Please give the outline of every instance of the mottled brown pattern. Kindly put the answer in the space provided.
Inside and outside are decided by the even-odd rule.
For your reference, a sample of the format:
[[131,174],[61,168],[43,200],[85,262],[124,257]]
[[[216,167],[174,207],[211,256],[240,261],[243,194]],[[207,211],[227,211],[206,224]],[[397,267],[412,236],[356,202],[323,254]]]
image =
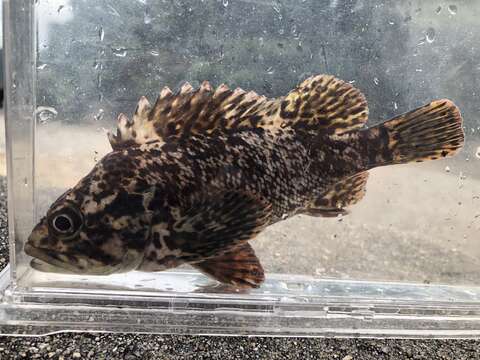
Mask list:
[[[316,216],[335,216],[348,213],[346,208],[364,198],[369,169],[373,167],[439,158],[454,155],[463,145],[462,121],[458,108],[449,100],[439,100],[371,128],[365,128],[368,110],[364,96],[349,84],[326,75],[309,78],[283,98],[271,99],[238,89],[232,91],[224,85],[213,90],[207,82],[196,90],[186,83],[176,95],[165,87],[153,108],[145,97],[141,97],[131,122],[124,114],[119,115],[117,133],[108,137],[114,150],[106,156],[73,188],[60,197],[33,231],[24,251],[37,258],[31,265],[40,270],[95,274],[107,274],[131,270],[160,271],[188,263],[222,282],[241,287],[257,287],[264,280],[263,269],[247,242],[269,225],[300,213]],[[55,229],[56,216],[65,216],[58,223],[63,229]],[[65,224],[73,218],[72,228],[64,232]]]

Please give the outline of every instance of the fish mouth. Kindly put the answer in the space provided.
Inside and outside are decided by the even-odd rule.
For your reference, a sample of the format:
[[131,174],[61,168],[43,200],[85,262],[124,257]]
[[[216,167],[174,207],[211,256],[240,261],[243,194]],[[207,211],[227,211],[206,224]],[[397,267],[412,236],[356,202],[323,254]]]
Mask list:
[[88,261],[87,257],[76,255],[64,254],[33,246],[29,243],[26,243],[24,247],[25,253],[33,258],[30,262],[30,266],[37,271],[62,274],[90,275],[103,276],[130,271],[130,269],[124,269],[122,263],[114,265],[97,265]]
[[80,269],[69,263],[64,261],[62,261],[62,257],[67,257],[65,255],[57,253],[52,252],[45,249],[39,248],[27,243],[24,247],[25,253],[33,258],[30,262],[30,266],[34,269],[43,272],[71,274],[80,274],[84,272]]

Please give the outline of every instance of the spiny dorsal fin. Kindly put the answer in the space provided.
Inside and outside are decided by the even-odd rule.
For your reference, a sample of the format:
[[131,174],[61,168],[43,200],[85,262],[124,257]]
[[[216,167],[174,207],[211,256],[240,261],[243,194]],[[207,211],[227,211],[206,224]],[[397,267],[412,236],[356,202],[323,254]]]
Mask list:
[[330,217],[347,214],[349,212],[344,208],[355,204],[365,196],[368,177],[368,172],[365,171],[343,180],[335,184],[332,188],[328,190],[312,202],[305,212],[310,215],[315,216]]
[[270,129],[290,127],[297,130],[321,132],[336,134],[363,127],[368,118],[368,109],[366,101],[362,93],[351,85],[330,75],[319,75],[307,79],[286,96],[275,99],[268,99],[252,91],[247,92],[239,88],[232,90],[224,83],[215,89],[206,81],[196,90],[188,83],[184,84],[175,95],[167,86],[160,93],[155,105],[151,107],[146,98],[142,97],[131,122],[123,113],[119,115],[117,135],[109,134],[109,140],[114,150],[155,141],[163,141],[170,136],[187,137],[194,133],[210,134],[216,131],[225,132],[244,129],[261,128]]
[[162,141],[171,136],[187,137],[196,133],[210,134],[216,131],[228,131],[256,127],[265,123],[266,119],[265,113],[271,108],[274,102],[253,92],[247,92],[239,88],[232,90],[223,84],[214,89],[208,82],[204,82],[198,89],[194,90],[190,83],[185,83],[175,95],[167,86],[162,90],[155,104],[152,108],[144,96],[140,99],[134,117],[130,122],[125,115],[121,114],[118,119],[117,135],[109,134],[109,139],[113,149],[116,150],[131,146],[136,146],[155,141]]
[[[137,146],[150,141],[156,141],[161,140],[156,135],[152,124],[147,123],[148,115],[151,111],[151,106],[148,100],[145,96],[142,96],[138,102],[132,121],[125,114],[121,113],[118,115],[117,122],[117,129],[116,134],[108,133],[108,138],[113,150],[117,150],[131,146]],[[166,88],[161,91],[166,91]]]
[[222,283],[232,285],[239,288],[258,288],[265,279],[263,268],[253,249],[247,242],[231,249],[223,254],[198,263],[190,264],[202,272],[212,277]]
[[363,94],[357,89],[350,84],[334,77],[330,75],[317,75],[304,80],[297,88],[293,90],[285,97],[281,101],[279,114],[281,127],[286,127],[290,126],[296,129],[307,131],[324,132],[332,134],[338,134],[363,127],[368,119],[368,108],[366,100]]

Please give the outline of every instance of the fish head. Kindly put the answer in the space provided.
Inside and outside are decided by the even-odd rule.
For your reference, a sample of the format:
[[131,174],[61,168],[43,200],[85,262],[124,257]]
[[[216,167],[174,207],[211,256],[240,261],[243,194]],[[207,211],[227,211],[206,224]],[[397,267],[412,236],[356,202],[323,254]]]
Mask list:
[[149,233],[150,216],[147,207],[151,197],[149,192],[138,192],[138,185],[133,177],[130,182],[121,171],[113,177],[105,175],[105,170],[102,165],[57,199],[34,228],[24,247],[25,253],[35,258],[30,263],[33,268],[39,271],[93,275],[105,275],[135,270],[142,262]]

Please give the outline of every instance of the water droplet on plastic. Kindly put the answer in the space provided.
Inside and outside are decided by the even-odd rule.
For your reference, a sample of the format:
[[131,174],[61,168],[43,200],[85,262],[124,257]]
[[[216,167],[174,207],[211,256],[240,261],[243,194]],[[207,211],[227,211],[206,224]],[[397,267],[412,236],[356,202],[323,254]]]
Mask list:
[[288,289],[294,291],[303,291],[305,287],[303,283],[297,282],[291,282],[286,284]]
[[104,40],[104,36],[105,34],[104,30],[102,26],[100,26],[98,34],[99,36],[100,41],[102,42]]
[[448,174],[451,170],[449,166],[446,166],[445,169],[445,170]]
[[279,15],[281,11],[280,5],[278,4],[273,4],[272,6],[275,12],[277,12]]
[[376,77],[374,77],[373,81],[375,85],[379,85],[379,79]]
[[297,28],[296,24],[294,24],[291,29],[291,31],[292,35],[296,35],[297,29]]
[[466,180],[467,178],[467,176],[462,172],[460,172],[459,176],[460,180]]
[[394,110],[397,110],[398,109],[398,105],[395,101],[393,104],[394,108]]
[[102,70],[103,66],[101,62],[97,61],[95,61],[94,64],[94,69],[97,70]]
[[44,70],[47,66],[47,64],[45,63],[38,65],[37,68],[39,70]]
[[436,36],[435,30],[433,28],[429,28],[426,30],[425,37],[427,42],[429,43],[433,43],[435,39],[435,34]]
[[99,121],[103,119],[104,115],[104,111],[103,109],[99,109],[99,111],[94,115],[94,119],[95,121]]
[[25,177],[23,182],[25,187],[28,187],[28,179]]
[[16,89],[17,85],[16,76],[17,78],[17,73],[14,71],[11,76],[12,86],[11,84],[12,89]]
[[99,127],[98,129],[97,127],[97,131],[102,133],[106,135],[107,134],[110,132],[107,128],[103,127]]
[[[417,44],[417,46],[420,46],[425,44],[425,38],[422,38]],[[415,57],[417,54],[414,54]]]
[[423,72],[423,69],[415,69],[416,72]]
[[110,10],[109,13],[115,16],[120,17],[120,15],[116,9],[112,6],[111,5],[107,5],[107,6],[109,9]]
[[154,50],[153,50],[149,52],[151,53],[150,54],[153,56],[159,56],[159,52]]
[[64,5],[60,5],[57,10],[57,13],[61,13],[60,12],[64,7]]
[[435,11],[436,14],[439,14],[441,12],[442,8],[442,6],[438,6]]
[[229,3],[228,0],[222,0],[222,3],[224,7],[227,7]]
[[144,23],[146,24],[150,24],[152,20],[152,19],[148,10],[149,9],[145,9],[144,14]]
[[55,118],[58,114],[57,110],[55,108],[47,106],[38,106],[36,112],[40,124],[45,124],[49,122]]
[[476,150],[475,157],[476,155],[476,158],[480,159],[480,148],[479,146]]
[[127,53],[127,50],[124,48],[117,48],[113,49],[113,54],[118,57],[126,57]]
[[267,68],[266,72],[268,73],[266,74],[274,74],[275,70],[271,67]]
[[453,15],[456,15],[458,10],[458,7],[455,5],[449,5],[448,8],[449,13]]

